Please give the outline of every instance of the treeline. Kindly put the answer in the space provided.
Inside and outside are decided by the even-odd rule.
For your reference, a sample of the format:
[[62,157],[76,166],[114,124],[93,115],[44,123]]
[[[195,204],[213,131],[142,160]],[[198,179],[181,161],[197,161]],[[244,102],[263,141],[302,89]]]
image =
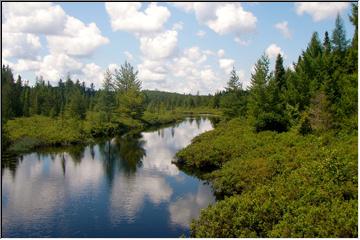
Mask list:
[[2,66],[2,142],[3,149],[16,153],[28,151],[38,146],[59,145],[64,145],[90,142],[94,137],[107,136],[112,136],[133,130],[138,131],[146,126],[170,123],[181,119],[184,115],[195,111],[208,112],[212,96],[189,95],[145,90],[141,89],[142,82],[137,78],[138,72],[127,61],[113,72],[105,71],[102,88],[96,91],[92,83],[88,88],[83,81],[73,81],[69,75],[65,80],[60,79],[57,86],[53,86],[42,78],[37,78],[34,86],[29,86],[28,82],[22,80],[20,75],[15,82],[12,70],[7,66]]
[[301,127],[300,131],[304,134],[313,130],[324,130],[332,128],[348,127],[353,129],[357,129],[357,100],[358,44],[357,5],[353,5],[353,13],[350,19],[355,28],[354,36],[351,41],[347,39],[342,19],[338,14],[331,36],[326,31],[321,41],[318,33],[314,32],[308,45],[292,68],[284,69],[283,58],[279,53],[277,57],[274,71],[270,70],[269,58],[264,54],[255,64],[255,69],[251,76],[251,84],[248,90],[243,90],[235,71],[233,70],[226,90],[215,95],[212,107],[223,109],[226,116],[230,118],[241,116],[250,118],[257,132],[265,130],[285,131],[300,123]]
[[82,82],[78,80],[74,81],[69,74],[65,80],[60,79],[57,86],[53,86],[41,77],[37,78],[34,86],[29,86],[28,81],[23,81],[20,74],[16,81],[9,66],[2,66],[2,124],[8,120],[19,117],[28,117],[34,115],[40,115],[52,117],[75,117],[81,119],[85,119],[87,112],[97,111],[105,114],[105,120],[109,122],[114,113],[123,113],[127,112],[128,117],[140,118],[144,110],[154,113],[161,113],[174,110],[179,107],[187,109],[212,106],[212,95],[206,96],[174,93],[158,91],[145,90],[141,91],[141,82],[136,78],[137,73],[129,63],[124,63],[126,64],[112,74],[108,70],[105,74],[102,89],[96,90],[93,84],[88,87]]
[[143,92],[145,96],[145,102],[147,107],[146,109],[150,112],[159,113],[165,111],[171,111],[177,108],[182,108],[189,109],[203,107],[213,107],[213,96],[211,95],[205,96],[207,95],[199,95],[199,92],[195,95],[187,94],[182,94],[169,92],[148,90],[144,90]]

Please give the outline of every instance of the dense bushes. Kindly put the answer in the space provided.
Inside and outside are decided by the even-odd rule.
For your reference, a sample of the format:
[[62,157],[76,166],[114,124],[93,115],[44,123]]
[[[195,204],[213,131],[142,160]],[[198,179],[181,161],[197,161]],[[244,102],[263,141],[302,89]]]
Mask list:
[[218,169],[207,173],[202,176],[210,180],[217,194],[226,198],[202,211],[200,218],[192,223],[191,228],[193,237],[357,237],[357,134],[324,133],[320,135],[309,134],[304,136],[298,133],[296,129],[280,134],[268,131],[255,133],[248,123],[242,120],[235,119],[226,123],[222,123],[214,130],[203,134],[194,139],[193,143],[177,154],[184,162],[187,167],[197,168],[202,167],[204,171],[208,165],[216,165]]

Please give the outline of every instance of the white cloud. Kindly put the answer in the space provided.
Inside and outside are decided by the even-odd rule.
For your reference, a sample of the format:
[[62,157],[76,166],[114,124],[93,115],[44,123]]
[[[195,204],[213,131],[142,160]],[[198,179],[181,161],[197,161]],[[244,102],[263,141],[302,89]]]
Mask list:
[[23,33],[12,33],[6,32],[8,33],[3,33],[2,38],[2,45],[3,53],[2,53],[4,58],[15,57],[33,59],[38,55],[40,48],[41,50],[41,45],[39,37],[33,34]]
[[220,49],[219,51],[218,49],[217,55],[219,58],[223,58],[225,56],[225,52],[224,49]]
[[119,69],[121,67],[117,64],[111,63],[113,64],[109,64],[107,68],[108,68],[110,72],[114,73],[115,71],[115,69]]
[[275,23],[275,28],[279,30],[285,38],[290,39],[291,39],[292,35],[290,31],[288,26],[288,22],[286,21],[282,21],[284,22],[280,22],[276,24]]
[[[100,31],[95,23],[86,24],[74,17],[67,15],[61,6],[50,3],[4,3],[2,21],[3,33],[2,37],[3,41],[3,59],[9,58],[13,57],[16,63],[12,64],[13,69],[18,72],[34,71],[35,75],[41,75],[45,79],[54,83],[69,73],[87,82],[93,82],[99,86],[99,77],[102,69],[94,63],[84,64],[74,57],[79,57],[90,56],[98,47],[109,42],[107,38],[102,36]],[[40,38],[42,35],[46,37],[49,53],[44,56],[39,56],[42,49]]]
[[235,37],[234,40],[235,42],[242,46],[247,46],[251,43],[250,42],[249,40],[242,40],[241,38],[237,37]]
[[67,74],[80,74],[82,69],[83,65],[82,63],[72,58],[65,54],[59,54],[51,55],[52,54],[45,56],[42,60],[39,66],[39,70],[36,73],[36,75],[45,77],[43,78],[51,82],[56,83],[60,78],[64,78]]
[[197,63],[201,63],[207,60],[207,58],[206,54],[201,51],[199,47],[195,46],[184,50],[184,56],[189,59],[189,60]]
[[202,30],[199,30],[196,34],[197,36],[201,38],[205,36],[206,34],[206,32]]
[[177,40],[178,42],[177,35],[178,37],[177,31],[172,30],[168,30],[168,31],[158,34],[154,36],[141,36],[140,39],[140,49],[143,54],[146,58],[153,59],[160,59],[169,57],[173,54],[175,49],[177,45]]
[[295,3],[296,12],[298,15],[302,15],[305,13],[311,15],[314,21],[319,21],[335,17],[337,13],[344,11],[350,4],[351,3],[345,2],[302,2],[300,3]]
[[163,61],[159,61],[149,60],[145,59],[142,63],[138,65],[139,75],[140,76],[138,76],[140,80],[144,81],[145,85],[147,81],[156,81],[154,82],[166,80],[165,79],[167,74],[167,70],[164,62]]
[[198,189],[196,193],[190,193],[183,197],[178,199],[174,202],[170,203],[169,207],[170,217],[171,222],[184,227],[188,227],[191,222],[191,220],[198,217],[200,213],[201,209],[205,208],[209,205],[216,201],[210,187],[205,185],[199,185]]
[[84,81],[88,87],[92,82],[94,84],[96,88],[100,88],[102,86],[104,73],[103,69],[99,66],[94,63],[89,63],[91,64],[87,64],[82,68],[82,72],[80,76],[81,81]]
[[231,32],[234,32],[239,34],[246,33],[253,31],[256,27],[257,18],[250,12],[245,11],[240,4],[225,4],[218,8],[215,13],[216,17],[215,19],[211,19],[206,22],[209,27],[217,33],[221,35]]
[[112,29],[115,31],[118,30],[123,30],[136,33],[146,33],[150,32],[159,31],[163,28],[163,26],[170,16],[170,11],[166,7],[162,6],[158,6],[157,3],[150,3],[148,7],[144,11],[140,11],[142,4],[137,2],[131,2],[127,3],[121,2],[105,2],[105,8],[110,17]]
[[186,12],[189,12],[194,9],[194,3],[190,2],[173,2],[172,4],[179,8],[180,8]]
[[17,72],[31,71],[35,71],[39,69],[40,67],[40,62],[38,60],[20,59],[19,59],[16,64],[14,64],[12,68]]
[[265,51],[265,52],[268,56],[270,59],[275,59],[279,53],[280,54],[284,57],[284,54],[280,47],[273,43],[274,44],[270,44],[266,50]]
[[223,59],[219,59],[219,67],[227,74],[229,74],[231,71],[233,67],[235,62],[234,59],[226,58],[221,58]]
[[134,58],[133,54],[129,53],[131,52],[125,51],[124,50],[124,54],[129,61],[133,60]]
[[183,22],[179,21],[181,22],[178,22],[174,23],[174,24],[172,28],[173,30],[178,31],[182,30],[183,28],[183,24],[184,26]]
[[54,5],[51,3],[44,3],[36,2],[38,3],[14,2],[8,2],[3,4],[3,12],[5,21],[2,25],[3,29],[3,32],[14,32],[33,33],[56,34],[61,33],[64,27],[66,20],[66,15],[62,8],[58,5]]
[[87,25],[77,19],[68,15],[65,28],[62,35],[51,36],[47,36],[48,45],[51,52],[58,53],[65,53],[72,56],[88,56],[92,54],[98,47],[109,42],[109,40],[101,35],[100,31],[97,27],[95,23],[91,23]]
[[201,24],[204,24],[217,33],[223,35],[232,32],[237,33],[235,34],[240,35],[251,32],[255,30],[256,26],[257,19],[251,12],[245,11],[240,3],[198,3],[173,3],[178,7],[188,12],[190,11],[194,11],[197,19]]

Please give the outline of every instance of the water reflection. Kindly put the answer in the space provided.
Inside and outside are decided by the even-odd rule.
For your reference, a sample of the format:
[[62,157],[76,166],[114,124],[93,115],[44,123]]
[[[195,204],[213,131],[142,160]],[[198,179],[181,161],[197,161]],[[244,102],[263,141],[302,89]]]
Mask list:
[[181,172],[171,161],[176,152],[190,143],[191,139],[202,132],[212,129],[212,123],[206,118],[198,118],[194,120],[189,120],[161,129],[118,137],[87,146],[77,146],[66,148],[55,148],[29,154],[11,161],[2,161],[2,182],[3,232],[4,236],[63,236],[67,237],[92,236],[124,237],[151,236],[147,227],[151,226],[153,236],[179,237],[188,226],[190,219],[197,216],[200,208],[205,207],[214,200],[209,186],[203,184],[197,179]]
[[172,223],[185,227],[189,226],[191,220],[199,215],[201,209],[205,208],[211,203],[215,202],[215,198],[211,190],[208,185],[200,184],[196,193],[190,193],[185,196],[178,199],[174,202],[169,205],[170,218]]

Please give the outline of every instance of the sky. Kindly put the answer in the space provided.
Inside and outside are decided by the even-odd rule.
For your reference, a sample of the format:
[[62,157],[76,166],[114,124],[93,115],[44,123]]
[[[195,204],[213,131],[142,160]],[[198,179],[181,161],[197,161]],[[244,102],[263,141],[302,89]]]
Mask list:
[[37,76],[42,76],[44,80],[56,86],[60,78],[65,79],[68,75],[89,85],[94,82],[96,88],[101,88],[105,69],[113,71],[126,61],[130,62],[139,72],[138,77],[142,82],[143,89],[153,89],[183,93],[212,94],[225,88],[231,69],[235,68],[244,88],[249,87],[252,69],[258,58],[264,53],[268,55],[273,69],[276,56],[280,53],[284,56],[284,65],[290,68],[308,44],[313,32],[317,31],[322,41],[325,31],[329,31],[330,35],[334,27],[337,12],[342,16],[348,39],[353,36],[353,28],[348,19],[351,12],[351,4],[346,2],[322,3],[317,2],[285,3],[196,3],[192,2],[172,3],[105,2],[85,3],[66,2],[48,3],[6,3],[2,2],[2,64],[10,65],[16,77],[19,73],[24,80],[33,85]]

